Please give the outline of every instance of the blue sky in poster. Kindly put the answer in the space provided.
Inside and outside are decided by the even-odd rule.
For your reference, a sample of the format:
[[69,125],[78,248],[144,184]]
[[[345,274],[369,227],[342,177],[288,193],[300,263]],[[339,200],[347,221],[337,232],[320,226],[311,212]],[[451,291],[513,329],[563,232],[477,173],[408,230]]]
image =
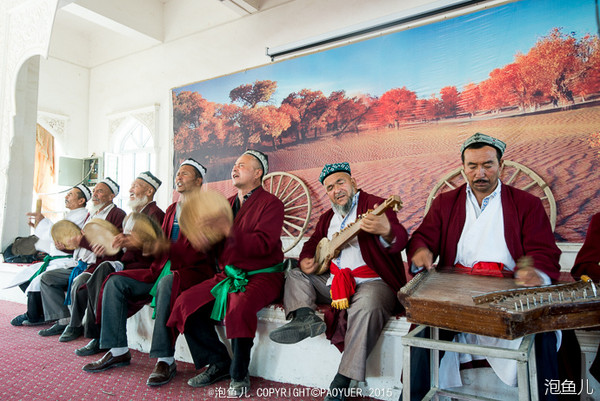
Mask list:
[[565,33],[574,32],[578,38],[588,34],[598,34],[595,18],[594,0],[523,0],[518,2],[433,24],[278,63],[174,89],[176,93],[186,90],[199,92],[207,100],[219,103],[230,103],[229,92],[237,86],[260,80],[270,79],[278,82],[278,88],[271,101],[277,106],[288,94],[305,88],[324,91],[325,96],[336,90],[345,90],[348,95],[363,93],[378,96],[392,88],[405,86],[409,89],[416,92],[419,98],[427,98],[438,93],[443,86],[456,86],[459,90],[470,82],[478,83],[486,79],[491,71],[514,61],[514,56],[519,52],[526,53],[540,37],[547,35],[554,27],[561,27]]

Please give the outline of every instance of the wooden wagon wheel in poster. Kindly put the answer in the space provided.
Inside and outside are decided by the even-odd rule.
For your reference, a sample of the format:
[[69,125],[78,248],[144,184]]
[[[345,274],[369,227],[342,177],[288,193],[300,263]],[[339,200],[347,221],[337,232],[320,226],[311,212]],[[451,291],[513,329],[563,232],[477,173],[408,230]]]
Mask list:
[[284,203],[284,221],[282,231],[282,236],[290,238],[291,242],[283,247],[284,253],[292,249],[301,239],[308,225],[312,209],[310,194],[308,188],[300,178],[291,174],[284,172],[273,172],[264,176],[263,181],[263,185],[264,189],[276,196]]
[[[511,185],[515,187],[528,192],[539,197],[543,204],[545,209],[549,216],[552,229],[554,232],[556,221],[556,203],[551,190],[545,181],[531,169],[514,161],[504,160],[504,166],[501,173],[500,178],[503,184]],[[466,182],[467,180],[462,166],[453,170],[439,180],[430,193],[428,197],[424,214],[426,215],[431,205],[437,194],[454,189]]]

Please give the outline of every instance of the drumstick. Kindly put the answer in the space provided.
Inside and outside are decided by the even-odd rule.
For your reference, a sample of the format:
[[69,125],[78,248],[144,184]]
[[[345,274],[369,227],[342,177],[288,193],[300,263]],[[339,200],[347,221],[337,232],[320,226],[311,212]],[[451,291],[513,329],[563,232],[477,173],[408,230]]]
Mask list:
[[[36,202],[36,207],[35,211],[36,215],[41,214],[42,208],[42,199],[40,198],[38,198]],[[35,228],[37,226],[38,222],[36,217],[34,215],[33,220],[33,227]]]

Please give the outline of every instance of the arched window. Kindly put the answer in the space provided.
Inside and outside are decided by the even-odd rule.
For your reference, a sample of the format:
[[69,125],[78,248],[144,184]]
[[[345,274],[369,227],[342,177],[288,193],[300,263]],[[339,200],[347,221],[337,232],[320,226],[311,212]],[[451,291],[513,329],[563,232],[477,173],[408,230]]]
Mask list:
[[105,176],[109,176],[117,181],[121,187],[119,195],[114,200],[115,204],[129,212],[128,203],[130,185],[138,174],[144,171],[155,171],[156,162],[155,157],[154,142],[150,130],[138,120],[134,118],[128,118],[119,128],[116,133],[116,138],[114,151],[114,155],[109,156],[105,162]]

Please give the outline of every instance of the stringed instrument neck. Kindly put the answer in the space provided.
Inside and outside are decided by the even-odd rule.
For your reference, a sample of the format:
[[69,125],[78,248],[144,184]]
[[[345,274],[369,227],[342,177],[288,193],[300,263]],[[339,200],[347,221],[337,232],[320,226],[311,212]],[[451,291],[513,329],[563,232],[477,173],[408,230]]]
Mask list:
[[373,210],[370,210],[363,214],[358,216],[356,220],[334,235],[330,242],[331,249],[340,249],[355,237],[361,229],[360,224],[361,220],[366,216],[370,214],[378,216],[384,213],[388,208],[393,207],[396,212],[398,211],[402,204],[398,195],[392,195],[381,204]]

